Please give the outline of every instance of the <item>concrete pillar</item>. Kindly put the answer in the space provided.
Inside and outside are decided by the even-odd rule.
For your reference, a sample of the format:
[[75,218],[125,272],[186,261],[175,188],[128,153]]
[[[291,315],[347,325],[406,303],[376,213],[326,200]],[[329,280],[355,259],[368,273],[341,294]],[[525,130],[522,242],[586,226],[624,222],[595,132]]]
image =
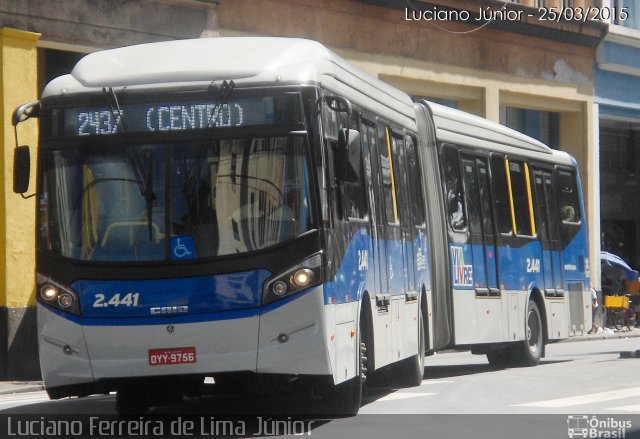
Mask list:
[[[3,140],[3,153],[0,157],[2,173],[2,189],[0,193],[0,379],[30,379],[39,377],[35,315],[35,224],[34,219],[36,198],[24,199],[13,192],[13,154],[15,143],[14,131],[11,121],[11,113],[16,106],[37,99],[37,53],[36,44],[41,34],[6,28],[0,28],[0,135]],[[18,139],[21,144],[29,144],[32,148],[32,175],[35,175],[35,148],[37,144],[37,121],[31,120],[18,126]],[[31,194],[36,188],[32,182],[30,189]]]
[[500,122],[500,89],[496,86],[487,86],[485,89],[484,103],[485,107],[484,112],[485,118],[491,121],[498,123]]
[[599,137],[599,104],[590,105],[592,114],[588,116],[588,120],[591,127],[591,140],[588,151],[587,160],[588,185],[587,189],[588,199],[587,205],[590,257],[590,269],[591,279],[594,287],[599,291],[601,290],[601,270],[600,259],[601,241],[600,174],[599,160],[600,156]]
[[206,13],[206,27],[201,34],[199,38],[208,38],[219,37],[220,35],[218,27],[217,13],[218,6],[218,2],[214,0],[211,4],[207,6]]
[[560,143],[561,149],[567,151],[575,157],[578,163],[581,176],[586,211],[589,246],[589,256],[591,280],[596,288],[600,289],[600,269],[599,265],[600,237],[599,170],[599,151],[597,147],[598,143],[594,135],[597,130],[597,111],[594,116],[594,106],[592,100],[588,100],[582,107],[582,111],[568,111],[560,113]]
[[481,100],[459,100],[458,103],[458,109],[473,114],[484,117],[484,102]]
[[[587,150],[586,146],[587,144],[588,133],[585,132],[584,113],[576,111],[564,111],[560,113],[560,148],[574,156],[579,164],[580,172],[584,181],[588,179],[586,171],[587,166],[586,162]],[[586,190],[586,186],[582,189]]]

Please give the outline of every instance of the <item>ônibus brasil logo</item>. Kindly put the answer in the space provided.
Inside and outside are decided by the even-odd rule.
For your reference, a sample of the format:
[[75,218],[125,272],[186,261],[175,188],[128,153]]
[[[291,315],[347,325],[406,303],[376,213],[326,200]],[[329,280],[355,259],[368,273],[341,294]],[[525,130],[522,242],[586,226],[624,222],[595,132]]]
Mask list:
[[453,282],[454,286],[473,286],[473,269],[472,265],[464,265],[464,252],[462,247],[452,246],[451,249],[452,266],[453,276]]
[[572,439],[576,437],[587,438],[605,438],[610,439],[626,437],[627,430],[633,426],[630,420],[621,420],[610,417],[603,419],[599,418],[594,415],[590,416],[584,415],[571,415],[567,417],[568,437]]

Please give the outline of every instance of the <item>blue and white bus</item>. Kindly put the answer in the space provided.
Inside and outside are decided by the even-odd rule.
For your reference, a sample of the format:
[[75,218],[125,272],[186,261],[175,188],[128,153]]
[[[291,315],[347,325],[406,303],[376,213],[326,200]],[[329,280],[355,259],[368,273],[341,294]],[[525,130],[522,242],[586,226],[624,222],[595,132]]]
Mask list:
[[[360,406],[365,377],[385,368],[406,385],[421,384],[426,356],[444,348],[470,349],[498,367],[538,364],[546,344],[584,332],[591,327],[586,223],[577,164],[571,156],[495,123],[425,101],[414,103],[406,94],[358,70],[318,42],[282,38],[219,38],[152,43],[92,53],[80,60],[71,73],[50,81],[40,100],[17,108],[13,125],[34,116],[40,121],[36,184],[37,246],[37,301],[40,361],[46,390],[52,399],[117,391],[117,409],[127,413],[202,390],[204,377],[214,377],[216,385],[240,383],[249,378],[277,386],[296,379],[306,382],[336,410],[355,414]],[[16,148],[14,191],[29,193],[28,146]]]

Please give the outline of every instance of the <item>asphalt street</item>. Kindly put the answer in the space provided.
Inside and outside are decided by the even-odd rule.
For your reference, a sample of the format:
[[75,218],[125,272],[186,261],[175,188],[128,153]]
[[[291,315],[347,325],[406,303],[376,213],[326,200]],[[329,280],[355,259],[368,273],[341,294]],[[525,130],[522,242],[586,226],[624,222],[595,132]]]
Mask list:
[[[427,359],[424,381],[420,387],[400,388],[383,382],[368,389],[365,403],[356,417],[334,417],[302,415],[285,416],[281,424],[271,425],[284,416],[259,415],[275,404],[284,404],[281,399],[268,400],[224,395],[189,399],[181,406],[152,408],[150,417],[163,416],[175,423],[176,430],[170,431],[169,423],[163,433],[169,437],[206,437],[296,436],[300,433],[318,438],[418,437],[422,438],[475,437],[545,437],[569,437],[569,433],[582,437],[640,437],[640,358],[621,358],[621,352],[633,352],[640,348],[640,338],[591,339],[580,343],[562,343],[548,346],[546,357],[538,367],[496,370],[490,367],[484,356],[474,356],[467,352],[438,354]],[[48,401],[44,391],[0,396],[0,417],[18,419],[84,419],[88,417],[115,419],[114,395],[93,396],[89,398]],[[227,427],[235,426],[235,430],[217,431],[217,422],[232,419]],[[97,430],[84,429],[85,437],[96,437]],[[292,414],[298,409],[295,399],[290,406]],[[137,433],[122,437],[142,437]],[[285,404],[280,412],[287,412]]]

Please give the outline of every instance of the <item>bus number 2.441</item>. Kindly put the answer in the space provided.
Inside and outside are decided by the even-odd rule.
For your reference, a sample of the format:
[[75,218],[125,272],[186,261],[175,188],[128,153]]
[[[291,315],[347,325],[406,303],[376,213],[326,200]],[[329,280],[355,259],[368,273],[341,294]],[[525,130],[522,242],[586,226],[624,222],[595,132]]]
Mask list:
[[93,307],[108,307],[112,306],[116,307],[123,306],[125,307],[138,306],[139,298],[139,293],[128,293],[121,296],[121,293],[117,293],[107,300],[106,296],[103,294],[96,294],[94,304],[93,302]]

